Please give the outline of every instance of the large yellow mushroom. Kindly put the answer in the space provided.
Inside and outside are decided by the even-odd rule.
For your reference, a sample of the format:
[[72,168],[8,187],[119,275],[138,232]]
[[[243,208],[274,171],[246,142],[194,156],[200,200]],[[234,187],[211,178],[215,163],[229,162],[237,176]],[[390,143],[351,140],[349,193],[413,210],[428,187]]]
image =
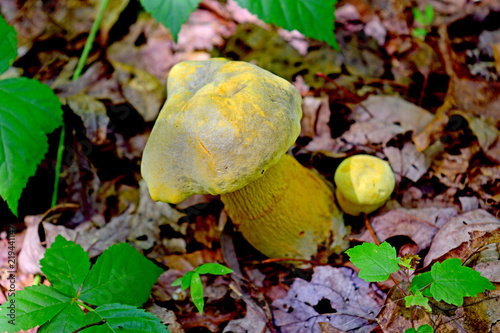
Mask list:
[[218,58],[205,61],[182,62],[172,68],[167,83],[168,97],[155,124],[144,151],[141,169],[153,199],[170,203],[177,203],[194,194],[204,193],[219,194],[231,219],[248,242],[266,256],[274,258],[295,258],[308,259],[316,253],[320,244],[341,250],[345,248],[345,229],[341,214],[334,203],[334,196],[330,188],[317,174],[301,165],[286,152],[300,134],[300,120],[302,115],[300,94],[289,82],[252,64]]

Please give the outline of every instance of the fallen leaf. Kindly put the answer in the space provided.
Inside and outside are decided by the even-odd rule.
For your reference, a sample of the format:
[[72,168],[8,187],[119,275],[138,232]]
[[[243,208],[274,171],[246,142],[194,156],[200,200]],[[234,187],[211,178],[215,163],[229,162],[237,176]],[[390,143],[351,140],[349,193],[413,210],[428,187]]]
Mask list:
[[67,104],[73,111],[76,114],[82,119],[86,131],[86,135],[92,144],[101,145],[107,138],[107,127],[109,123],[109,118],[106,112],[106,108],[103,103],[90,96],[83,94],[76,94],[67,98]]
[[26,273],[37,274],[41,273],[39,261],[42,259],[45,253],[45,247],[42,246],[39,236],[39,226],[42,221],[42,216],[26,216],[25,220],[26,228],[27,226],[26,232],[18,259],[18,266],[20,270]]
[[[412,239],[418,245],[417,253],[429,247],[432,241],[434,236],[443,225],[451,218],[458,213],[452,208],[424,208],[422,209],[403,209],[393,210],[373,218],[370,223],[379,241],[382,242],[391,237],[404,235]],[[351,237],[354,239],[365,242],[374,242],[371,235],[367,230],[359,237]]]
[[245,333],[249,332],[270,333],[269,329],[264,330],[266,327],[266,318],[261,309],[256,307],[252,303],[246,302],[247,307],[245,317],[238,319],[232,319],[224,329],[223,333]]
[[430,166],[431,162],[424,153],[420,152],[416,149],[415,145],[409,142],[406,142],[402,149],[388,146],[383,148],[383,152],[387,157],[395,176],[397,182],[401,181],[402,177],[405,177],[416,183],[427,171]]
[[143,70],[134,67],[130,65],[123,64],[116,61],[111,61],[115,71],[113,74],[121,85],[121,89],[125,97],[134,108],[139,112],[146,122],[149,122],[155,120],[165,99],[164,93],[164,89],[160,81],[154,76]]
[[461,243],[469,241],[470,237],[470,232],[477,231],[492,231],[498,229],[500,226],[500,220],[499,220],[484,210],[480,209],[477,210],[473,210],[451,218],[436,234],[433,240],[428,253],[423,261],[425,267],[433,260],[441,256],[451,250],[461,245]]
[[318,322],[326,322],[338,329],[346,331],[356,330],[356,332],[370,332],[376,326],[372,323],[381,307],[383,300],[383,295],[374,284],[359,279],[354,271],[348,268],[335,268],[328,266],[314,267],[314,273],[310,283],[300,278],[296,278],[285,298],[276,300],[272,304],[275,323],[283,333],[294,332],[308,332],[321,333]]
[[497,289],[489,292],[480,294],[476,297],[465,297],[463,306],[465,314],[464,327],[465,331],[470,332],[499,332],[492,329],[495,323],[499,323],[500,313],[500,289],[498,286]]
[[127,238],[134,246],[144,250],[150,249],[156,244],[160,244],[160,226],[166,224],[171,226],[174,230],[179,231],[181,230],[177,222],[185,215],[177,211],[167,204],[162,202],[156,202],[151,199],[148,189],[144,180],[139,181],[140,191],[140,198],[139,205],[136,212],[131,216],[130,223],[130,230]]

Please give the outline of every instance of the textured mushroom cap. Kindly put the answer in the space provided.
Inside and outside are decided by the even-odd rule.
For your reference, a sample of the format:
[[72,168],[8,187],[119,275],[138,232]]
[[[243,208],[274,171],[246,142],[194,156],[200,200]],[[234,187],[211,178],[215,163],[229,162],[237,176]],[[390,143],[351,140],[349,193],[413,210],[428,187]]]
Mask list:
[[334,178],[337,188],[336,193],[338,202],[343,211],[351,215],[357,216],[361,213],[370,213],[382,206],[390,196],[395,186],[395,179],[390,165],[385,161],[373,156],[367,155],[354,155],[341,162],[336,171]]
[[201,193],[219,194],[231,192],[241,188],[262,175],[268,168],[276,163],[294,142],[300,133],[301,105],[301,96],[291,83],[273,74],[252,64],[218,58],[205,61],[194,61],[179,63],[171,69],[167,83],[168,97],[155,124],[144,151],[141,167],[141,172],[148,185],[152,199],[166,202],[177,203],[194,194]]

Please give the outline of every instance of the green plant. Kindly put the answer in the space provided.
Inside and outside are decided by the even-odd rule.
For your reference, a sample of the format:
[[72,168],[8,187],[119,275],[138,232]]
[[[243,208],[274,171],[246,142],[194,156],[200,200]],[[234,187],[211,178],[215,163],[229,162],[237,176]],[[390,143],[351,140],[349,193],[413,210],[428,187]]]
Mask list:
[[[368,282],[380,282],[391,278],[405,296],[405,303],[406,307],[422,308],[430,313],[429,298],[433,297],[436,301],[441,301],[458,306],[463,305],[463,298],[467,296],[474,296],[486,290],[494,290],[495,286],[487,279],[481,276],[480,273],[468,267],[464,267],[459,259],[455,258],[446,259],[441,263],[437,262],[432,265],[430,271],[418,274],[409,282],[410,270],[414,270],[419,257],[410,255],[401,258],[396,256],[396,249],[384,241],[380,246],[370,243],[364,243],[346,251],[352,263],[360,269],[359,277]],[[403,270],[408,278],[409,286],[407,291],[403,290],[391,275],[399,269]],[[418,327],[417,332],[432,332],[425,328]]]
[[[265,22],[275,24],[289,30],[298,30],[306,36],[325,41],[338,50],[338,46],[334,34],[334,6],[337,0],[235,0],[240,6],[247,9]],[[177,37],[181,27],[188,19],[190,15],[200,4],[201,0],[141,0],[142,5],[157,21],[161,23],[170,30],[175,41],[177,41]]]
[[[0,332],[15,332],[41,326],[38,333],[51,332],[69,333],[77,331],[100,333],[122,332],[141,333],[150,332],[167,333],[168,331],[158,318],[138,307],[148,300],[151,288],[163,271],[126,243],[115,244],[103,252],[92,267],[88,255],[81,246],[65,239],[59,235],[51,247],[47,249],[44,257],[40,262],[42,271],[53,286],[39,285],[29,287],[11,294],[6,302],[1,306],[0,317]],[[81,307],[89,311],[85,314]]]
[[[1,79],[0,81],[0,195],[7,203],[11,211],[17,216],[18,208],[18,202],[29,178],[35,174],[37,167],[42,160],[48,149],[47,135],[62,124],[62,109],[58,98],[49,87],[36,80],[20,77]],[[0,42],[0,74],[4,73],[12,64],[17,56],[17,39],[15,30],[0,15],[0,35],[4,36]]]
[[190,287],[191,295],[193,302],[200,313],[203,313],[204,306],[203,291],[203,287],[200,276],[202,274],[222,275],[232,273],[232,270],[222,265],[215,263],[207,263],[201,265],[194,270],[187,272],[184,276],[177,279],[172,283],[172,286],[181,286],[181,290],[185,290]]
[[419,38],[423,38],[427,35],[428,29],[434,18],[434,9],[430,3],[426,5],[422,13],[417,7],[413,7],[412,10],[415,21],[419,23],[423,27],[420,27],[413,29],[412,34],[415,37]]

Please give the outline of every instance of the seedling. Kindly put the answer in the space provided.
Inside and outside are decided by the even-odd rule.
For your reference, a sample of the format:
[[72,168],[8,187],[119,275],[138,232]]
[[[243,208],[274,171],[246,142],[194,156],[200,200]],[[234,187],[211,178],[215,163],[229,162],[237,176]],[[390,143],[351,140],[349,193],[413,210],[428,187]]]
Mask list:
[[[462,266],[460,259],[454,258],[447,259],[440,263],[434,263],[429,272],[418,274],[411,281],[408,290],[404,291],[390,275],[400,269],[404,270],[409,282],[410,276],[410,270],[414,270],[419,259],[418,256],[409,255],[402,258],[396,256],[396,249],[384,241],[380,246],[370,243],[364,243],[346,251],[352,263],[360,269],[359,277],[368,282],[381,282],[391,278],[403,293],[406,307],[421,308],[430,313],[429,298],[433,298],[437,301],[441,301],[458,306],[462,306],[464,297],[474,296],[486,290],[494,290],[495,286],[487,279],[481,276],[480,273],[468,267]],[[418,330],[412,329],[405,331],[409,333],[414,332],[431,332],[428,328],[420,326]]]
[[40,262],[42,271],[53,286],[40,285],[28,287],[21,291],[17,291],[1,306],[0,317],[0,332],[12,333],[40,326],[38,333],[56,332],[65,333],[81,332],[106,333],[121,332],[125,330],[132,333],[154,332],[163,333],[169,332],[157,317],[138,308],[148,300],[152,286],[164,271],[155,265],[127,243],[115,244],[104,251],[91,268],[88,253],[79,245],[65,239],[59,235],[51,247],[47,249],[44,257]]
[[203,313],[204,305],[203,291],[203,287],[200,276],[202,274],[222,275],[232,273],[232,270],[220,264],[214,263],[207,263],[201,265],[194,270],[187,272],[184,276],[177,279],[172,283],[172,286],[181,286],[181,290],[185,290],[190,287],[191,295],[193,302],[200,313]]
[[428,32],[430,25],[434,18],[434,9],[430,3],[425,6],[423,13],[416,7],[412,7],[413,14],[415,21],[419,23],[423,27],[420,27],[413,29],[412,34],[415,37],[419,38],[424,39]]

